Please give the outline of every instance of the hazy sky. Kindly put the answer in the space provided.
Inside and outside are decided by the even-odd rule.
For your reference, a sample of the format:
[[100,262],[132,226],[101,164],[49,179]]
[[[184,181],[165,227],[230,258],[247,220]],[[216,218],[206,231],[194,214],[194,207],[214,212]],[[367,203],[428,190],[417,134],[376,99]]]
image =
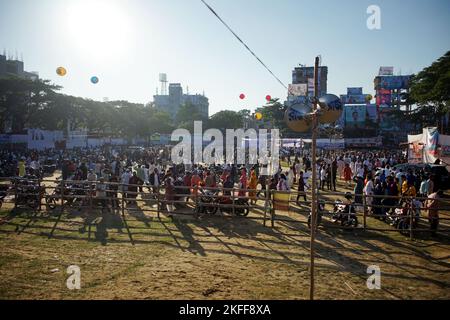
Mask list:
[[[210,100],[210,114],[225,109],[239,110],[243,108],[253,109],[264,103],[266,95],[285,98],[288,93],[244,48],[207,9],[199,0],[0,0],[0,50],[23,53],[26,71],[39,71],[40,76],[64,87],[63,93],[100,100],[105,97],[145,103],[151,101],[159,84],[158,73],[167,73],[169,82],[179,82],[192,93],[205,93]],[[300,63],[312,65],[315,56],[320,54],[324,65],[329,67],[328,92],[338,94],[345,93],[348,86],[363,86],[365,92],[373,94],[373,80],[380,66],[395,66],[395,73],[406,74],[419,71],[450,50],[450,0],[308,0],[206,0],[212,6],[284,83],[290,83],[292,69]],[[382,29],[373,31],[366,27],[367,7],[373,4],[380,6]],[[64,66],[69,73],[63,79],[54,72],[58,66]],[[89,83],[90,76],[98,76],[100,82],[96,85]],[[241,92],[248,97],[243,101],[238,98]]]

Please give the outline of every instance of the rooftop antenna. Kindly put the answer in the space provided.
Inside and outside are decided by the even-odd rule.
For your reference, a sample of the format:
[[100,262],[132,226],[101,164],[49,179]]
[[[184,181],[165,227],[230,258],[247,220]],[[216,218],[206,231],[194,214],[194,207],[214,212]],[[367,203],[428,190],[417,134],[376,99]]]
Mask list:
[[156,95],[159,95],[158,88],[157,86],[156,89]]
[[23,54],[21,51],[20,57],[20,61],[24,62],[22,61],[24,61],[23,58]]
[[189,95],[189,86],[186,87],[186,91],[187,93],[185,94]]
[[17,62],[18,58],[18,52],[16,48],[15,53],[15,59]]
[[3,48],[3,56],[7,57],[5,56],[7,56],[6,49],[7,48]]

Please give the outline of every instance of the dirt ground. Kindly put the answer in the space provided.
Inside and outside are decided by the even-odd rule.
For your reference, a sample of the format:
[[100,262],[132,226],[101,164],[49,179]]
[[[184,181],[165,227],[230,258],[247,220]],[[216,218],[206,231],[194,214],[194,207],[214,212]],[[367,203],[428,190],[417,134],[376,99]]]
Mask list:
[[[277,299],[309,299],[309,230],[305,224],[306,216],[296,205],[288,212],[277,213],[286,221],[277,221],[274,228],[262,225],[263,208],[253,210],[247,219],[222,214],[197,220],[191,216],[177,215],[170,217],[163,215],[158,219],[155,212],[141,211],[152,207],[151,201],[147,201],[125,215],[126,225],[118,212],[95,215],[103,219],[90,229],[80,230],[85,219],[74,210],[65,213],[57,224],[51,238],[48,237],[56,223],[58,210],[42,212],[35,216],[28,210],[18,211],[12,217],[7,203],[2,209],[1,216],[8,216],[8,222],[0,226],[0,299]],[[331,222],[326,222],[319,229],[316,244],[315,291],[317,299],[450,299],[450,240],[448,235],[440,234],[438,238],[431,238],[426,234],[417,234],[413,241],[397,232],[365,231],[350,231],[331,228]],[[66,288],[67,268],[75,264],[81,268],[81,290],[72,291]],[[373,264],[381,268],[381,290],[367,289],[367,268]],[[371,227],[388,227],[385,223],[369,218],[368,223]]]

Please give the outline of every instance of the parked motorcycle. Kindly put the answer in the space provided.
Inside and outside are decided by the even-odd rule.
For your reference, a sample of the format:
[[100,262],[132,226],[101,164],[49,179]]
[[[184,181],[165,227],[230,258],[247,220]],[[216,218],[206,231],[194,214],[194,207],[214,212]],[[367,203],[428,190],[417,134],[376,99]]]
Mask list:
[[332,221],[334,222],[338,222],[344,227],[352,227],[356,228],[358,225],[358,221],[355,208],[353,204],[346,204],[339,200],[337,200],[334,205],[334,212]]
[[17,206],[27,206],[33,209],[37,209],[39,207],[41,199],[45,194],[45,187],[40,186],[33,181],[36,177],[29,176],[22,179],[17,179],[12,182],[14,186],[16,195],[15,204]]
[[245,198],[238,198],[234,200],[229,196],[218,196],[218,192],[207,191],[201,190],[201,195],[199,199],[199,203],[196,209],[198,213],[204,213],[212,215],[216,214],[220,209],[220,212],[225,213],[234,214],[238,216],[247,216],[250,211],[249,200]]
[[401,208],[396,208],[394,212],[395,212],[395,216],[390,216],[391,224],[403,234],[407,234],[410,230],[411,222],[411,214],[413,217],[413,223],[412,227],[417,228],[420,220],[421,210],[422,205],[420,201],[416,200],[410,200],[400,203],[404,206]]

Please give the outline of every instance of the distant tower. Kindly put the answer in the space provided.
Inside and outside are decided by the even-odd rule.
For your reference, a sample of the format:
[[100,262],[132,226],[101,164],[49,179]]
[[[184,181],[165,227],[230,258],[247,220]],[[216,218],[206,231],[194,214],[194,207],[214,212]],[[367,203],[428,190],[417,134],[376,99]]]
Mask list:
[[162,72],[159,76],[159,80],[161,84],[161,95],[167,95],[167,74],[163,73]]
[[187,86],[186,89],[186,94],[189,95],[189,86]]

